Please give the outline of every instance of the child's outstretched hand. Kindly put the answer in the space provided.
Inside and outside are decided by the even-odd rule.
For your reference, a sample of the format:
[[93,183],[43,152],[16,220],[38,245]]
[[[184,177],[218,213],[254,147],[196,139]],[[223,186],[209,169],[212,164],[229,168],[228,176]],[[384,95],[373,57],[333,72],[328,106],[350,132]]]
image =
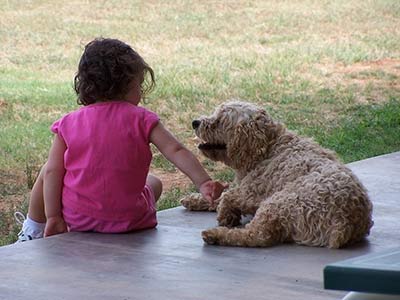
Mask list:
[[215,200],[219,198],[222,193],[229,185],[226,183],[221,183],[217,181],[208,180],[202,184],[201,185],[199,189],[200,193],[202,194],[204,198],[213,204]]
[[54,216],[56,217],[52,217],[48,218],[46,224],[44,232],[44,237],[47,237],[53,235],[64,233],[68,231],[67,226],[62,216]]

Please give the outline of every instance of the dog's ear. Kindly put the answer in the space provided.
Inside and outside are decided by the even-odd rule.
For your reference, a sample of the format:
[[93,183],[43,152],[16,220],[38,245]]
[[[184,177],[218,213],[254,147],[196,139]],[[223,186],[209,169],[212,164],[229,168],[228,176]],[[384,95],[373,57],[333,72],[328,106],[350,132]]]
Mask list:
[[279,123],[275,123],[263,110],[261,112],[245,120],[240,121],[235,127],[234,130],[233,135],[227,146],[227,155],[234,169],[244,169],[248,170],[260,161],[267,158],[270,145],[274,143],[282,127]]

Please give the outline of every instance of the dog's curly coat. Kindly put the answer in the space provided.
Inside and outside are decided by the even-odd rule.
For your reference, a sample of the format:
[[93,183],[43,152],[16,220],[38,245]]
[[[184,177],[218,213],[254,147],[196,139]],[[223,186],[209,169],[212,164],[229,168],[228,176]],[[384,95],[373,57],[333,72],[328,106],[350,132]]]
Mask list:
[[[234,246],[261,247],[269,246],[282,242],[294,242],[305,245],[338,248],[360,240],[367,235],[373,224],[372,217],[372,205],[364,187],[352,172],[343,164],[338,161],[334,153],[323,148],[311,140],[297,135],[289,131],[280,123],[275,121],[262,109],[252,104],[238,101],[233,101],[220,105],[212,116],[193,121],[196,135],[205,142],[198,147],[204,155],[214,161],[220,161],[235,170],[237,185],[224,192],[214,207],[198,194],[193,194],[181,200],[182,205],[191,210],[215,210],[217,205],[219,227],[206,230],[201,233],[205,243]],[[242,215],[254,215],[253,219],[243,227],[239,227]]]

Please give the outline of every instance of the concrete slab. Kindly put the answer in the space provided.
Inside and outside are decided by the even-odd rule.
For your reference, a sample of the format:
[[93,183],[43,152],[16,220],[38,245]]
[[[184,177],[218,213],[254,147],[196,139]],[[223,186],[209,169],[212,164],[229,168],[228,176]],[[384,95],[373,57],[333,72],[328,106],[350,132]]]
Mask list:
[[323,290],[323,269],[326,264],[353,257],[399,246],[400,216],[400,152],[349,164],[368,189],[374,204],[374,217],[375,223],[369,239],[352,247],[339,250],[307,247],[290,244],[261,249],[230,248],[204,245],[200,235],[201,230],[216,225],[215,213],[204,213],[188,212],[181,207],[159,212],[159,225],[157,229],[125,234],[69,233],[48,238],[0,248],[0,299],[167,299],[341,299],[345,292]]

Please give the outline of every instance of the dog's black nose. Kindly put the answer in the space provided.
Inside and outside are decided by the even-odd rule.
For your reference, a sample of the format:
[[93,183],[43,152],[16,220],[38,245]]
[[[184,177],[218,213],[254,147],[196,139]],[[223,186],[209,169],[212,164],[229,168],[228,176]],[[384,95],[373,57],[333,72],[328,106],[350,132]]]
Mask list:
[[196,129],[200,126],[201,122],[202,121],[196,120],[194,120],[193,119],[192,124],[193,129]]

